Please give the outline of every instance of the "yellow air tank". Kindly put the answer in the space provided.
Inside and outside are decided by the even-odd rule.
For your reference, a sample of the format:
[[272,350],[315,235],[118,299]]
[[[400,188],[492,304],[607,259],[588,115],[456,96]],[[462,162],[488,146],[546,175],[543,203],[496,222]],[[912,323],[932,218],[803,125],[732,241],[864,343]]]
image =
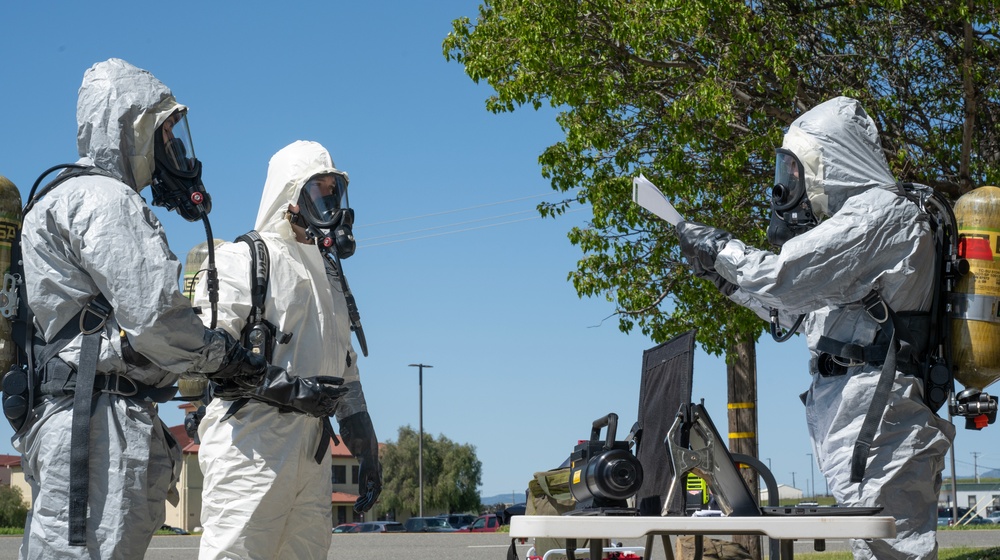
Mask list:
[[[11,247],[21,223],[21,196],[15,185],[5,177],[0,174],[0,279],[9,272],[11,261]],[[11,335],[11,322],[7,319],[0,319],[0,376],[8,371],[15,360],[16,352]]]
[[952,331],[955,378],[967,388],[982,390],[1000,378],[1000,187],[983,186],[961,196],[956,203],[954,209],[959,237],[959,256],[967,260],[970,272],[959,279],[953,291]]

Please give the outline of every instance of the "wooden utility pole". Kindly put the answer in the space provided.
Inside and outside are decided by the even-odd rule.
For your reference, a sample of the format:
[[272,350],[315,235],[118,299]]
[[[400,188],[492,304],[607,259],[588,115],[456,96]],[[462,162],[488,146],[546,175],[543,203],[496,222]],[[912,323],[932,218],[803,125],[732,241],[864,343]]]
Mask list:
[[[728,408],[729,447],[731,452],[758,458],[757,427],[757,412],[756,353],[754,340],[748,338],[734,341],[727,351]],[[754,560],[761,560],[761,537],[748,535],[735,535],[733,540],[745,547]],[[740,472],[754,496],[755,500],[759,503],[759,480],[756,472],[748,467],[741,467]]]

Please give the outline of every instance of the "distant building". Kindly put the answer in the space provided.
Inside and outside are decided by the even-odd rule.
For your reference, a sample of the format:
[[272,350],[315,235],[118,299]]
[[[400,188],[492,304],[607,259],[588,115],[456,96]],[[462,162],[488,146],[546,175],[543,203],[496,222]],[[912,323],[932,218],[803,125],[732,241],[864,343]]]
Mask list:
[[[957,503],[958,507],[974,509],[978,516],[984,517],[993,511],[1000,511],[1000,483],[980,483],[958,482],[956,486],[957,494]],[[949,508],[953,506],[950,480],[946,480],[942,486],[939,496],[938,502],[939,508]]]
[[[19,479],[14,473],[20,473],[21,467],[21,459],[20,455],[0,455],[0,485],[9,486],[15,486],[22,487],[22,495],[26,495],[26,483],[23,488],[24,479],[22,474],[18,484],[13,483]],[[30,491],[28,491],[29,500],[30,502]]]
[[20,488],[23,502],[30,508],[31,496],[31,490],[24,476],[22,468],[20,455],[0,455],[0,480],[5,485],[13,487]]
[[[803,497],[803,491],[799,489],[783,484],[778,484],[778,496],[780,500],[801,500]],[[769,494],[767,489],[761,489],[760,494],[760,504],[767,504]]]
[[[181,448],[181,460],[180,477],[177,485],[178,503],[175,507],[167,502],[165,524],[191,531],[201,527],[200,515],[202,503],[203,478],[198,462],[198,446],[186,433],[181,424],[168,429]],[[335,442],[331,442],[333,490],[331,501],[333,525],[375,519],[369,512],[370,519],[355,513],[352,508],[358,496],[359,464],[339,438]],[[24,477],[20,455],[0,455],[0,483],[21,488],[25,503],[30,507],[31,491]],[[178,408],[189,410],[194,406],[187,403]]]

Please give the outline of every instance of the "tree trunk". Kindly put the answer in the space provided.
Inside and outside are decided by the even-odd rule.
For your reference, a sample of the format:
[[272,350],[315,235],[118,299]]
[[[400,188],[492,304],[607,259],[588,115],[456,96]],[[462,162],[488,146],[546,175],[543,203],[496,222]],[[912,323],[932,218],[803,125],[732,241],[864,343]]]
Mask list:
[[973,0],[967,0],[967,6],[970,11],[963,25],[964,36],[962,70],[963,78],[964,119],[963,126],[962,143],[960,153],[960,163],[959,176],[962,193],[968,192],[975,187],[971,175],[970,164],[977,107],[976,93],[973,74],[974,56],[974,43],[973,26],[971,20],[975,7]]
[[[757,413],[756,409],[757,397],[755,342],[751,339],[734,340],[727,351],[728,407],[729,446],[731,452],[758,458],[757,432]],[[761,560],[761,537],[746,535],[734,536],[734,541],[744,546],[755,560]],[[759,483],[757,473],[748,467],[741,467],[740,472],[759,504]]]

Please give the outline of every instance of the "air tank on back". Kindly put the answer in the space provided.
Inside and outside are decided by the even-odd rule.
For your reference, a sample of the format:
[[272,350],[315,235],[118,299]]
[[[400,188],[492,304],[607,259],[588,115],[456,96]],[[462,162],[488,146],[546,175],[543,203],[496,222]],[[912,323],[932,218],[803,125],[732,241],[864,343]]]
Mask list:
[[959,255],[968,262],[970,271],[961,277],[953,290],[952,348],[955,376],[966,388],[982,390],[1000,378],[1000,188],[993,186],[983,186],[961,196],[953,207],[959,235]]
[[[17,232],[21,225],[21,196],[17,188],[9,179],[0,174],[0,278],[9,273],[11,262],[11,248]],[[0,375],[8,371],[16,358],[16,350],[11,337],[11,322],[4,317],[0,322]]]

